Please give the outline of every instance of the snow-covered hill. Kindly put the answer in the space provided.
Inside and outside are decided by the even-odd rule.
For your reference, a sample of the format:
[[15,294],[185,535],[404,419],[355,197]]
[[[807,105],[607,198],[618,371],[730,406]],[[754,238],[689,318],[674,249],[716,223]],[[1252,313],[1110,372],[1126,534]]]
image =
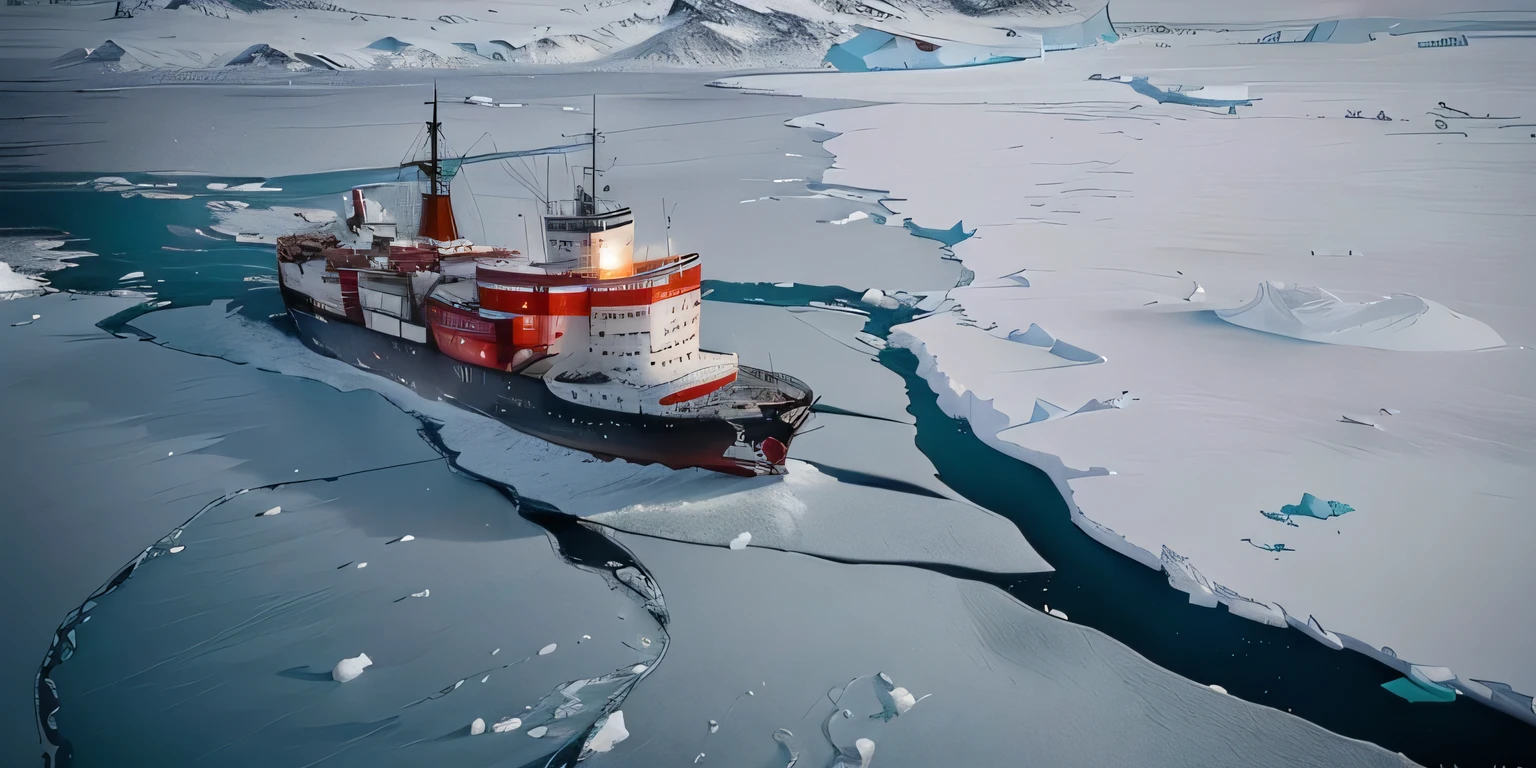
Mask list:
[[115,3],[17,5],[0,8],[0,54],[53,58],[59,66],[92,66],[109,70],[250,68],[259,67],[298,71],[518,65],[544,67],[575,65],[615,69],[687,67],[718,69],[819,68],[830,45],[855,35],[855,26],[885,28],[906,34],[934,34],[949,40],[992,38],[1022,30],[1076,26],[1105,9],[1106,0],[730,0],[534,0],[514,3],[503,0],[349,0],[343,4],[314,0],[125,0]]

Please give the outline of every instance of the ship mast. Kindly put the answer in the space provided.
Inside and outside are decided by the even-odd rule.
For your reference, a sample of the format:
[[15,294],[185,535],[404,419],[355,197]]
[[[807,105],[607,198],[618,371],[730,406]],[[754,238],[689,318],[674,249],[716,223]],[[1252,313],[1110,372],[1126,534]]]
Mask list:
[[600,172],[597,166],[597,147],[599,136],[597,121],[596,95],[592,95],[592,127],[590,135],[591,164],[587,170],[589,179],[588,194],[580,197],[578,215],[591,216],[597,215],[597,178]]
[[439,135],[442,124],[439,120],[438,109],[438,97],[436,84],[434,82],[433,98],[430,104],[432,108],[432,118],[427,124],[429,134],[430,154],[429,164],[422,166],[429,178],[431,194],[435,195],[440,194],[439,165]]

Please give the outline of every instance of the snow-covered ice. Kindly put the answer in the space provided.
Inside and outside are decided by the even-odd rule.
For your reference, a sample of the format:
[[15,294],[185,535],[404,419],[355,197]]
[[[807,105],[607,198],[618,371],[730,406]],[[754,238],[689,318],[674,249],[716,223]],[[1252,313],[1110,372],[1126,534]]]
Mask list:
[[586,748],[594,752],[603,753],[611,751],[613,747],[627,739],[631,735],[625,727],[625,722],[622,710],[616,710],[606,717],[587,742]]
[[[810,116],[794,122],[839,134],[824,145],[838,157],[825,183],[890,190],[889,208],[919,222],[974,221],[977,235],[951,248],[978,279],[948,293],[960,308],[896,328],[891,341],[911,349],[946,413],[967,419],[987,444],[1050,472],[1089,535],[1153,568],[1179,563],[1169,578],[1199,601],[1267,622],[1285,621],[1324,642],[1358,648],[1406,670],[1408,661],[1448,666],[1467,691],[1473,678],[1509,681],[1517,690],[1536,691],[1536,672],[1523,641],[1536,627],[1519,578],[1536,520],[1520,512],[1536,494],[1535,358],[1526,351],[1536,319],[1530,260],[1520,258],[1534,235],[1527,206],[1536,169],[1522,135],[1462,115],[1536,116],[1536,89],[1524,74],[1532,43],[1517,37],[1481,37],[1450,61],[1440,51],[1367,42],[1354,46],[1197,44],[1149,34],[1140,41],[1034,61],[943,72],[737,76],[727,84],[753,91],[902,102]],[[1209,86],[1248,86],[1253,104],[1235,113],[1167,103],[1088,79],[1099,72],[1138,73]],[[1292,503],[1304,492],[1347,503],[1355,513],[1286,531],[1287,556],[1276,560],[1241,540],[1274,541],[1275,522],[1256,513]],[[1027,343],[1003,344],[995,333],[1035,325],[1104,361],[1051,360]],[[1340,414],[1375,414],[1400,409],[1381,429],[1361,429]],[[1357,111],[1391,120],[1349,119]]]

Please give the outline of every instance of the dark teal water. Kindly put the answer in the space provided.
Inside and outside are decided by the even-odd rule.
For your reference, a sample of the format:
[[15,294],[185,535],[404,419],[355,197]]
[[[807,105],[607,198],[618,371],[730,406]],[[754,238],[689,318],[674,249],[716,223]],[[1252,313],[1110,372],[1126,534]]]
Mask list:
[[[1476,703],[1409,704],[1379,687],[1399,674],[1357,653],[1330,650],[1295,630],[1270,627],[1188,603],[1186,595],[1169,587],[1164,576],[1098,545],[1071,523],[1066,505],[1044,473],[984,446],[963,423],[943,415],[926,383],[915,376],[916,360],[904,350],[885,350],[880,361],[906,378],[912,414],[917,418],[917,443],[948,485],[972,501],[1013,521],[1036,550],[1057,568],[1056,573],[994,581],[1037,609],[1047,603],[1068,613],[1074,622],[1097,628],[1160,665],[1198,682],[1220,684],[1236,696],[1291,712],[1341,734],[1377,743],[1427,765],[1536,765],[1536,730]],[[120,275],[143,270],[160,299],[187,306],[227,299],[246,316],[264,317],[281,311],[281,300],[271,284],[252,280],[274,275],[270,246],[217,241],[189,232],[212,223],[208,200],[244,199],[255,205],[329,206],[335,195],[353,184],[394,179],[393,169],[322,174],[267,181],[284,191],[254,195],[205,191],[210,180],[238,184],[251,179],[181,178],[182,191],[197,193],[191,200],[127,199],[72,184],[81,177],[0,177],[0,227],[43,227],[69,234],[70,248],[99,254],[48,276],[62,290],[99,291],[117,288]],[[859,293],[837,286],[706,283],[710,300],[803,306],[812,301],[857,303]],[[883,337],[891,326],[912,318],[912,309],[873,311],[865,330]],[[973,573],[956,574],[960,578],[986,578]]]

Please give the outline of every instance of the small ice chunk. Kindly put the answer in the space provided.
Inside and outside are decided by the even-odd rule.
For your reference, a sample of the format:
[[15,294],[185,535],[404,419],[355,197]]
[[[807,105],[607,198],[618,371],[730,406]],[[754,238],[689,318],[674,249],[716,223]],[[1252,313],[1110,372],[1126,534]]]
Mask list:
[[484,733],[486,729],[485,721],[481,718],[476,717],[472,722],[470,726],[470,735],[479,735]]
[[903,687],[896,687],[890,692],[898,715],[904,714],[912,708],[916,704],[916,699],[912,693]]
[[589,640],[590,640],[592,636],[584,634],[579,642]]
[[1053,609],[1046,605],[1045,608],[1048,614],[1063,620],[1068,620],[1068,616],[1062,611],[1058,609]]
[[522,724],[521,719],[516,717],[507,717],[499,721],[492,726],[492,730],[497,733],[504,733],[514,731],[520,728]]
[[168,451],[168,457],[170,457],[174,456],[174,451],[170,451],[169,453]]
[[708,721],[709,725],[709,733],[715,733],[719,730],[719,725],[717,721],[712,719]]
[[539,650],[538,655],[542,656],[551,654],[557,650],[557,643],[550,643]]
[[279,505],[269,509],[260,514],[259,516],[274,516],[280,514],[282,509]]
[[366,562],[361,562],[356,565],[357,570],[358,569],[362,569],[367,567],[368,563]]
[[625,726],[624,717],[621,710],[616,710],[603,721],[601,726],[591,738],[587,745],[593,752],[608,753],[614,746],[628,738],[630,735]]
[[488,682],[489,678],[490,675],[487,675],[482,678],[481,682],[484,683]]
[[172,547],[168,550],[171,554],[175,554],[183,551],[186,547],[183,545],[179,545]]
[[410,597],[417,598],[425,598],[430,596],[430,589],[425,589],[420,592],[410,594]]
[[697,764],[706,756],[704,752],[700,752],[692,763]]
[[860,768],[866,768],[870,765],[875,749],[875,744],[871,739],[865,738],[860,738],[855,741],[855,747],[861,759]]
[[338,662],[333,669],[332,677],[336,682],[343,683],[351,681],[361,675],[366,667],[371,666],[373,663],[366,653],[360,653],[357,657],[345,658]]
[[135,271],[126,274],[119,278],[119,282],[122,282],[135,279],[142,278],[146,275],[141,271]]
[[386,543],[387,544],[401,543],[413,541],[415,540],[415,536],[407,534],[396,539]]
[[546,726],[537,726],[530,729],[526,734],[532,738],[542,738],[547,733],[548,729]]
[[728,543],[731,550],[741,550],[746,548],[751,541],[752,535],[750,532],[742,532]]
[[499,653],[501,649],[497,648],[490,654],[494,656]]
[[494,102],[490,97],[478,95],[466,97],[465,102],[471,104],[490,104]]
[[1210,684],[1208,687],[1212,690],[1218,693],[1225,695],[1229,695],[1227,690],[1222,686],[1215,684]]
[[631,671],[636,674],[644,673],[648,667],[644,664],[638,664],[633,667]]
[[651,644],[651,640],[647,637],[642,637],[640,642],[642,647],[646,647],[648,648]]

